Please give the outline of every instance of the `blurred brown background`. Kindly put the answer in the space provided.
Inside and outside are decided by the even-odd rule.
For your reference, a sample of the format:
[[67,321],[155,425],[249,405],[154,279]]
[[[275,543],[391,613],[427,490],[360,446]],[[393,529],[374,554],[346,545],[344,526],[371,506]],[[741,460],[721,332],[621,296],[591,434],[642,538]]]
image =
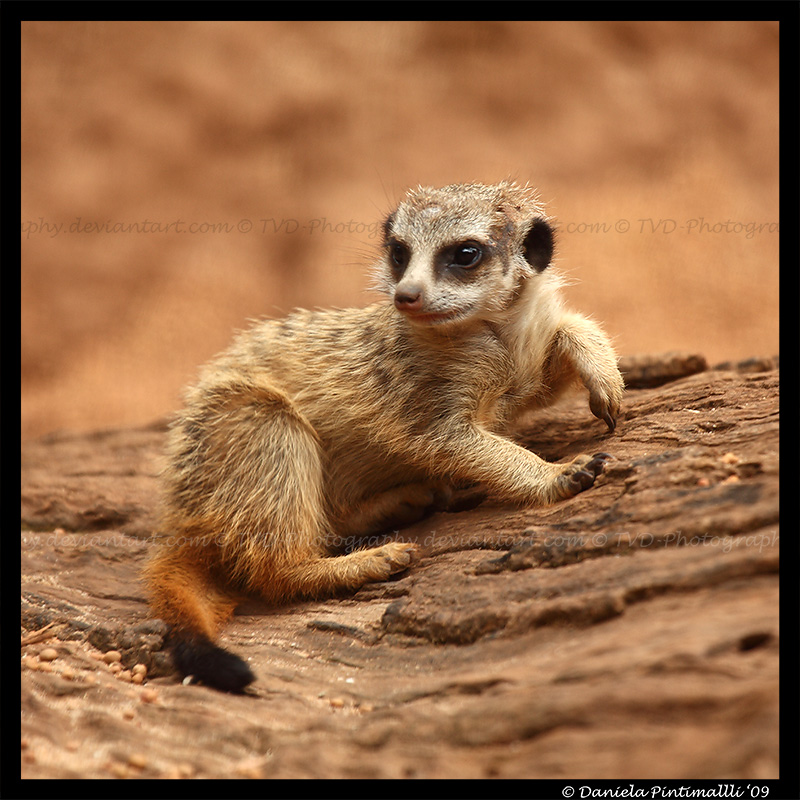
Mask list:
[[148,422],[178,407],[181,387],[253,317],[282,314],[295,306],[357,306],[371,301],[367,271],[377,248],[376,223],[410,185],[514,178],[537,186],[560,226],[559,262],[574,282],[567,292],[570,305],[602,321],[623,355],[679,349],[705,353],[710,362],[778,352],[778,25],[767,22],[610,23],[248,22],[23,22],[22,28],[22,438],[61,428],[85,429]]

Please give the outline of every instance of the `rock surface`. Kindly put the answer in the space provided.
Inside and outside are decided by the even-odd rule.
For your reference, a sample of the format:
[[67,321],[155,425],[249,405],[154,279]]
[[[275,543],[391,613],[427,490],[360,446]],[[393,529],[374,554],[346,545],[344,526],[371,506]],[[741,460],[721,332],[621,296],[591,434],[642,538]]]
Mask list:
[[[158,468],[165,425],[81,435],[61,433],[22,446],[22,777],[292,777],[713,778],[769,779],[778,776],[778,371],[771,360],[709,371],[689,357],[684,378],[670,356],[662,386],[629,390],[615,435],[590,415],[584,393],[526,422],[519,439],[551,461],[603,450],[616,456],[591,490],[550,508],[523,510],[487,504],[463,513],[433,515],[398,534],[421,543],[423,555],[410,571],[387,583],[370,585],[350,597],[271,610],[255,603],[239,611],[222,642],[249,660],[258,677],[250,695],[230,696],[178,682],[163,649],[163,624],[150,619],[138,574],[156,521]],[[654,360],[648,359],[640,384],[652,382]]]

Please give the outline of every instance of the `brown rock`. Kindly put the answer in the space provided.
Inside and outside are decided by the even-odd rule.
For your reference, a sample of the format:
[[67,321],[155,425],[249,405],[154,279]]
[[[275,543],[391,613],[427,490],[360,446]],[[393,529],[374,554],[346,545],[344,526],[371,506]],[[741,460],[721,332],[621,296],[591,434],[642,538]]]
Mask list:
[[[57,663],[76,672],[92,664],[91,647],[119,651],[121,669],[144,664],[150,689],[115,680],[103,670],[91,686],[33,669],[22,670],[22,734],[49,756],[23,763],[23,777],[104,777],[146,770],[173,777],[277,777],[732,778],[762,780],[778,776],[778,371],[705,370],[653,388],[630,389],[614,436],[590,415],[584,394],[526,423],[518,436],[552,461],[601,450],[615,455],[594,488],[564,503],[541,509],[516,509],[487,503],[466,512],[435,515],[398,534],[421,543],[422,556],[411,570],[391,581],[366,587],[350,597],[270,609],[252,602],[227,627],[222,643],[248,659],[258,677],[249,696],[227,696],[170,676],[162,623],[150,620],[139,575],[158,506],[155,464],[164,435],[160,426],[90,435],[62,434],[23,446],[23,629],[36,632],[52,622],[59,638],[73,642]],[[92,757],[79,761],[69,745],[74,740]],[[122,714],[139,697],[135,725]]]

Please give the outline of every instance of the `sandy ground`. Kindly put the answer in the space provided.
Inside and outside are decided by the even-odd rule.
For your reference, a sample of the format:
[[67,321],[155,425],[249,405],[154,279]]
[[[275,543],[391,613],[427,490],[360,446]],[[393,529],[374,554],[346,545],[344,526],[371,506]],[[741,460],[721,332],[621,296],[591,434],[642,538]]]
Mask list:
[[248,318],[282,313],[295,306],[362,305],[370,300],[367,273],[377,247],[376,224],[410,185],[513,178],[535,184],[560,224],[559,263],[574,282],[567,295],[574,307],[603,321],[623,354],[684,350],[704,353],[710,362],[778,353],[778,25],[760,22],[553,23],[25,22],[22,29],[22,438],[52,431],[147,423],[177,407],[180,389]]

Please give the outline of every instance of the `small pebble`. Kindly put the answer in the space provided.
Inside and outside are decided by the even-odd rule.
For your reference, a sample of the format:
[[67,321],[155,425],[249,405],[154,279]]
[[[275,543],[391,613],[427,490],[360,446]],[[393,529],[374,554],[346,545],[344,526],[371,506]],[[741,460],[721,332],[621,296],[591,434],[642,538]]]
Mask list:
[[158,690],[150,688],[146,688],[141,691],[140,698],[142,702],[147,703],[155,703],[158,699]]
[[129,765],[138,769],[144,769],[147,765],[147,757],[140,753],[132,753],[128,758],[128,763]]
[[146,675],[147,667],[143,664],[137,664],[132,667],[132,672],[134,675],[139,674]]
[[344,705],[344,700],[341,698],[331,698],[329,701],[330,705],[335,708],[342,708]]
[[726,464],[736,464],[740,461],[739,457],[732,453],[728,452],[721,456],[719,460]]
[[705,477],[702,477],[697,480],[697,486],[700,487],[706,487],[710,486],[710,483],[709,479]]
[[134,673],[131,678],[131,682],[138,685],[142,684],[144,680],[144,675],[141,673]]
[[132,679],[132,674],[130,670],[123,670],[117,673],[117,678],[122,681],[130,683]]
[[53,648],[46,648],[39,653],[39,657],[40,661],[50,662],[58,658],[58,652]]
[[114,650],[112,650],[105,653],[102,658],[106,663],[110,664],[121,661],[121,652]]
[[134,710],[130,708],[125,708],[122,713],[122,717],[127,720],[133,719],[136,715]]

